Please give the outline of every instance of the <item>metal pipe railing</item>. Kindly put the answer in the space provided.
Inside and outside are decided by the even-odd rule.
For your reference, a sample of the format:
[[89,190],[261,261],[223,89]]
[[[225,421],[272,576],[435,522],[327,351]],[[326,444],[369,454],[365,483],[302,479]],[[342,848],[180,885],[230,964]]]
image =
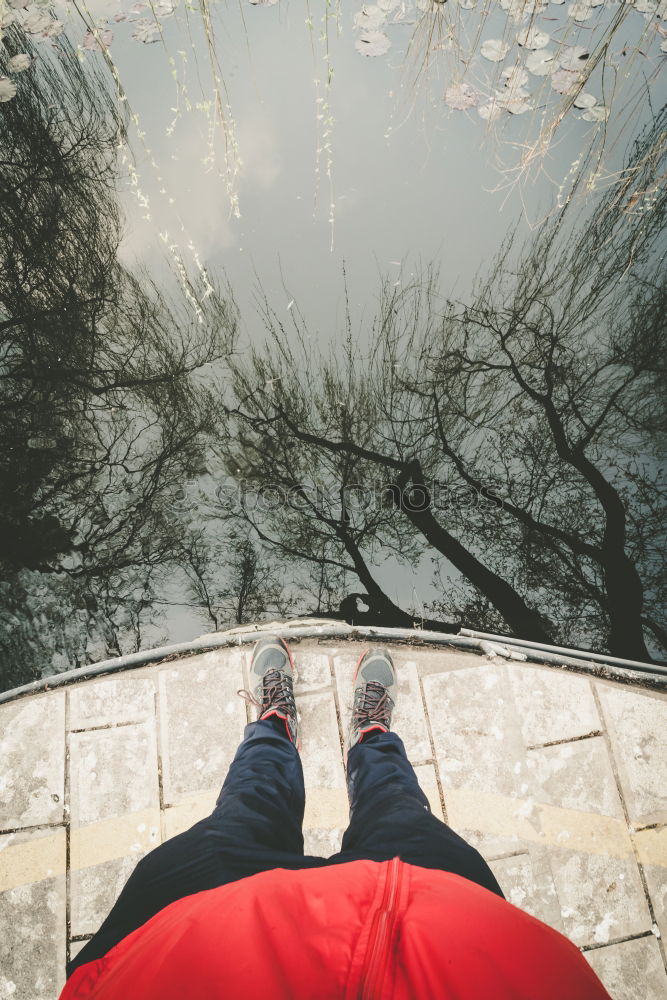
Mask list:
[[642,661],[627,660],[594,652],[583,651],[521,639],[493,634],[462,628],[459,633],[462,636],[496,642],[516,647],[524,647],[545,652],[597,662],[647,672],[655,673],[667,676],[667,667],[660,664],[653,664]]
[[28,695],[46,691],[108,674],[141,667],[166,660],[208,651],[253,643],[262,636],[276,634],[297,640],[316,639],[367,640],[405,643],[422,646],[443,646],[484,655],[502,656],[512,660],[524,660],[559,667],[615,681],[641,685],[657,690],[667,690],[667,669],[657,664],[652,665],[573,650],[462,629],[459,634],[431,632],[426,630],[364,626],[351,626],[345,623],[319,620],[311,624],[304,624],[303,620],[290,623],[272,623],[267,627],[208,634],[190,641],[137,652],[46,677],[14,689],[0,693],[0,705]]

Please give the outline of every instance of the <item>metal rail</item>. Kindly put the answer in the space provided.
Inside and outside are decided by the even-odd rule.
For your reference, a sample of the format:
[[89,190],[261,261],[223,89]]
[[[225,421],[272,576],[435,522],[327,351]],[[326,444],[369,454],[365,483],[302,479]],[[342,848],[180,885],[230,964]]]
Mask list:
[[667,667],[661,664],[651,664],[641,661],[627,660],[598,653],[557,646],[503,636],[462,628],[459,634],[463,636],[507,644],[516,647],[525,647],[535,650],[577,658],[583,658],[590,661],[630,668],[637,670],[661,674],[667,677]]
[[250,644],[265,635],[277,634],[293,640],[328,639],[402,643],[422,647],[446,647],[493,657],[525,661],[557,667],[613,681],[667,691],[667,669],[662,666],[608,658],[602,655],[543,646],[537,643],[463,630],[457,635],[422,630],[365,626],[351,626],[345,623],[319,620],[306,624],[302,620],[291,623],[275,623],[205,635],[191,641],[145,650],[42,678],[29,684],[0,693],[0,704],[10,702],[22,697],[105,675],[212,650]]

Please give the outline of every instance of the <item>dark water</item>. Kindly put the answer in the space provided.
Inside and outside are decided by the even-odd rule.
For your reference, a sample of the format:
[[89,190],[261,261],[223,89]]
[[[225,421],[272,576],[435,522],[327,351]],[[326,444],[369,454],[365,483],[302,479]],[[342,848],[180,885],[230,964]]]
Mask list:
[[467,626],[601,650],[632,659],[665,658],[664,417],[667,7],[641,0],[634,4],[393,2],[346,8],[334,3],[160,3],[10,4],[3,14],[0,92],[3,135],[0,294],[0,423],[3,438],[0,507],[0,674],[5,688],[108,656],[254,620],[314,614],[392,625]]

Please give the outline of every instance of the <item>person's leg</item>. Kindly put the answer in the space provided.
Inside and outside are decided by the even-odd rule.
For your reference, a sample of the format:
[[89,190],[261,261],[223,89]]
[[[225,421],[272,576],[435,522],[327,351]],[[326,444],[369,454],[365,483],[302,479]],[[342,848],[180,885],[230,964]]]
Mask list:
[[295,746],[288,738],[280,721],[270,719],[249,724],[224,783],[212,814],[183,833],[167,841],[140,860],[111,911],[97,933],[68,966],[68,976],[80,965],[106,954],[119,941],[177,899],[276,867],[296,868],[309,866],[311,859],[304,859],[301,827],[305,801],[301,760]]
[[323,858],[304,857],[302,827],[305,798],[303,772],[298,749],[298,728],[292,690],[291,658],[288,649],[278,638],[258,643],[251,663],[252,699],[260,711],[260,720],[246,726],[244,738],[234,758],[212,814],[183,833],[167,841],[140,860],[105,921],[95,935],[68,966],[68,977],[80,965],[105,955],[118,942],[175,900],[274,868],[303,868],[325,863]]
[[350,824],[343,838],[341,852],[329,860],[339,863],[354,859],[388,860],[397,855],[406,862],[423,867],[444,870],[463,876],[502,896],[502,892],[492,872],[480,854],[444,823],[432,815],[427,798],[419,786],[414,770],[408,760],[402,740],[389,728],[398,691],[397,676],[390,654],[384,649],[370,649],[359,659],[354,677],[354,703],[347,736],[347,778],[350,803]]
[[335,861],[342,862],[363,857],[372,860],[387,860],[398,855],[403,861],[422,867],[439,869],[463,876],[502,896],[502,891],[489,867],[480,854],[448,826],[432,814],[428,801],[407,758],[402,740],[396,733],[377,730],[369,733],[349,751],[347,776],[350,801],[350,823],[343,837],[341,851]]

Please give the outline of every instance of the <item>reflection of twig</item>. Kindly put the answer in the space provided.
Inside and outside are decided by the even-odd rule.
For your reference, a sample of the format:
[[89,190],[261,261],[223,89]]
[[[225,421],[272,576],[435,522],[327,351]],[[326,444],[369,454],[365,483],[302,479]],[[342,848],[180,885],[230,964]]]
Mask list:
[[[577,194],[592,190],[598,185],[604,163],[621,139],[627,123],[636,121],[650,95],[647,84],[656,77],[656,68],[647,79],[642,71],[639,89],[628,84],[637,61],[643,56],[642,43],[652,29],[648,21],[642,29],[639,38],[624,59],[624,68],[622,76],[611,60],[611,47],[632,8],[631,4],[621,4],[597,40],[591,43],[591,53],[583,63],[576,89],[554,103],[539,96],[553,97],[548,76],[544,77],[536,92],[537,105],[525,120],[531,130],[537,127],[537,138],[521,143],[506,142],[500,135],[500,127],[505,118],[490,119],[485,129],[487,138],[522,151],[518,162],[509,166],[499,163],[507,196],[543,173],[558,188],[557,209]],[[437,75],[441,65],[446,65],[449,79],[458,83],[466,79],[474,84],[476,90],[489,96],[502,64],[496,66],[493,81],[484,83],[476,71],[474,59],[485,27],[493,9],[488,1],[466,17],[459,4],[439,4],[420,18],[406,49],[404,64],[413,66],[410,82],[414,94],[418,87],[426,87],[434,70]],[[601,73],[604,106],[608,116],[591,127],[585,135],[583,147],[567,177],[559,181],[551,177],[546,167],[547,155],[552,149],[576,101],[596,71]],[[554,61],[584,32],[594,32],[601,24],[586,25],[570,20],[550,32],[556,45]],[[527,0],[523,5],[516,3],[509,13],[502,32],[502,39],[511,44],[523,10],[528,13],[527,28],[536,24],[541,13],[540,6]],[[609,120],[613,110],[614,134],[610,133]],[[607,80],[610,68],[614,74],[611,81]]]

